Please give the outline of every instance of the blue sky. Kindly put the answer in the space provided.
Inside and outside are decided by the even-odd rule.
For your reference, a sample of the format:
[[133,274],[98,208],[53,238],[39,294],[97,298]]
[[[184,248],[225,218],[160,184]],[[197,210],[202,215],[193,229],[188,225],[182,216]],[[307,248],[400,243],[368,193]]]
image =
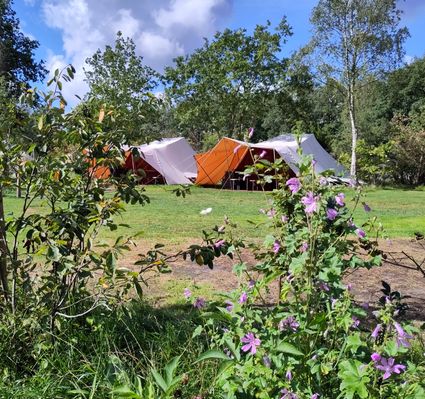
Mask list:
[[[216,31],[227,27],[234,28],[242,27],[252,30],[255,25],[270,20],[275,26],[285,14],[294,32],[285,47],[284,52],[289,54],[308,42],[310,35],[309,15],[317,0],[14,0],[14,8],[21,22],[21,30],[41,42],[36,56],[45,60],[48,69],[52,70],[72,62],[78,72],[75,81],[66,87],[65,94],[68,99],[74,94],[83,95],[86,90],[83,71],[84,61],[98,49],[113,43],[116,31],[121,29],[125,35],[133,38],[140,53],[148,64],[158,69],[172,62],[173,57],[190,52],[201,44],[203,37],[211,37]],[[425,0],[400,0],[399,5],[404,11],[402,24],[408,27],[411,36],[406,43],[406,59],[425,56]]]

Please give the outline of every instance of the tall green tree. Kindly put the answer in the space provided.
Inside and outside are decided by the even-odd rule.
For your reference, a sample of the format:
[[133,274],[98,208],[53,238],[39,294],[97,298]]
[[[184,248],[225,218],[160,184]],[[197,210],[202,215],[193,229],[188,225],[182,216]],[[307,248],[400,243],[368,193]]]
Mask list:
[[167,92],[175,106],[175,115],[179,129],[199,145],[206,136],[213,134],[220,136],[227,135],[241,138],[248,128],[258,126],[261,122],[271,98],[285,79],[287,67],[287,59],[281,56],[282,47],[292,32],[284,18],[276,28],[272,29],[269,22],[265,25],[257,25],[251,35],[244,29],[232,30],[228,29],[217,33],[211,41],[205,39],[203,46],[189,55],[175,59],[175,66],[166,68],[165,77],[167,84]]
[[356,178],[356,148],[358,136],[356,97],[359,89],[363,84],[367,84],[368,78],[381,76],[398,65],[402,61],[403,51],[403,43],[408,35],[407,29],[399,27],[401,12],[397,7],[397,0],[320,0],[313,10],[311,20],[314,29],[312,41],[309,46],[309,50],[314,50],[314,58],[319,74],[327,79],[337,80],[346,100],[351,133],[351,163],[350,172],[352,176]]
[[4,78],[8,83],[8,90],[16,94],[19,90],[19,83],[35,82],[43,79],[47,71],[45,70],[43,61],[35,61],[34,52],[39,46],[38,42],[26,36],[20,31],[19,20],[16,16],[15,12],[12,8],[13,0],[0,0],[0,76]]
[[86,99],[97,100],[99,104],[106,103],[110,107],[115,107],[115,123],[125,131],[129,140],[144,141],[151,131],[151,124],[155,123],[158,116],[160,100],[153,93],[159,83],[159,75],[151,68],[145,65],[142,57],[136,54],[136,46],[132,39],[123,37],[118,31],[114,47],[107,45],[104,50],[97,50],[95,54],[86,60],[87,66],[84,70],[89,89]]
[[38,46],[38,42],[27,37],[20,31],[19,21],[12,7],[13,2],[9,0],[0,0],[0,129],[0,278],[3,295],[7,296],[8,289],[7,272],[7,248],[5,215],[3,201],[4,190],[10,181],[10,162],[19,155],[17,143],[20,139],[19,132],[21,121],[24,116],[16,105],[17,96],[20,92],[20,86],[41,80],[45,75],[45,71],[43,61],[35,61],[34,52]]

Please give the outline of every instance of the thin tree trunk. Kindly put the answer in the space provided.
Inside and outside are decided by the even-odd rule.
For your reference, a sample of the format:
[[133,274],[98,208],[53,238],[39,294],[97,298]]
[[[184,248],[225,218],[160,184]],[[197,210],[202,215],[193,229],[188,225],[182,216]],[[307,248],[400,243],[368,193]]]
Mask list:
[[4,298],[8,301],[8,295],[7,262],[7,255],[8,251],[6,237],[6,232],[5,217],[3,195],[3,188],[0,183],[0,280]]
[[348,91],[349,103],[349,114],[351,129],[352,138],[351,159],[350,174],[353,179],[356,180],[357,174],[357,161],[356,150],[358,134],[356,123],[355,103],[354,92],[354,88],[351,84]]

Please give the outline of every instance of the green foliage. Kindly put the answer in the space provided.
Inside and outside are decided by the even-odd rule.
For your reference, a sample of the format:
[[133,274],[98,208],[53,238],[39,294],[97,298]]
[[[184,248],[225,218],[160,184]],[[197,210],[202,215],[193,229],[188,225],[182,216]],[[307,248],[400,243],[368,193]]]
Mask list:
[[[160,101],[151,93],[158,85],[159,75],[143,63],[143,58],[136,54],[136,47],[132,39],[123,37],[118,31],[114,47],[107,45],[103,51],[99,50],[91,57],[86,60],[88,67],[85,71],[86,79],[90,90],[85,99],[95,100],[95,111],[105,104],[114,109],[114,118],[112,122],[115,129],[126,133],[124,143],[144,142],[152,138],[156,138],[152,131],[155,124],[160,115]],[[161,113],[165,113],[167,108],[163,107]]]
[[381,76],[387,71],[391,70],[401,62],[403,54],[403,43],[409,34],[406,28],[399,28],[401,11],[397,7],[396,1],[381,0],[377,1],[367,0],[356,0],[352,1],[338,0],[320,0],[313,10],[311,19],[314,29],[312,41],[303,51],[314,55],[312,61],[325,82],[331,80],[337,81],[346,101],[351,133],[351,162],[350,173],[355,178],[357,173],[357,163],[356,156],[358,132],[357,103],[356,99],[360,87],[367,85],[369,79]]
[[250,127],[259,127],[268,107],[268,100],[274,97],[274,93],[283,90],[288,62],[279,55],[286,38],[292,33],[284,18],[274,31],[270,31],[270,23],[263,25],[257,25],[252,35],[249,35],[245,29],[232,30],[228,29],[216,34],[211,41],[205,40],[203,47],[195,50],[193,54],[175,59],[175,67],[166,68],[165,77],[167,84],[167,93],[176,105],[175,114],[179,128],[198,146],[211,134],[222,136],[224,135],[241,138]]
[[34,52],[39,46],[38,42],[26,36],[20,31],[19,20],[12,8],[13,0],[0,0],[0,7],[0,78],[5,79],[9,82],[8,92],[15,94],[19,92],[19,87],[20,83],[35,82],[42,79],[46,73],[43,62],[36,62],[34,58]]
[[[210,336],[215,358],[227,357],[216,382],[228,398],[256,397],[261,398],[337,398],[342,397],[355,398],[408,397],[414,392],[420,392],[424,389],[417,376],[425,375],[425,363],[416,357],[414,362],[410,361],[409,351],[415,328],[407,324],[401,325],[400,317],[404,308],[403,297],[384,282],[383,297],[376,310],[371,335],[366,318],[366,313],[353,299],[350,286],[345,286],[342,281],[344,274],[354,269],[375,267],[381,265],[382,255],[376,240],[383,228],[373,216],[360,226],[355,224],[352,210],[346,206],[344,196],[337,187],[328,185],[325,176],[315,175],[311,159],[307,158],[300,166],[300,175],[280,185],[280,189],[273,192],[270,214],[270,234],[261,245],[251,244],[257,263],[252,270],[241,268],[248,281],[227,297],[226,306],[219,302],[204,315],[206,321],[205,330]],[[237,257],[239,244],[228,238],[231,247]],[[265,299],[266,294],[277,290],[276,300]],[[361,190],[354,199],[355,206],[361,200]]]

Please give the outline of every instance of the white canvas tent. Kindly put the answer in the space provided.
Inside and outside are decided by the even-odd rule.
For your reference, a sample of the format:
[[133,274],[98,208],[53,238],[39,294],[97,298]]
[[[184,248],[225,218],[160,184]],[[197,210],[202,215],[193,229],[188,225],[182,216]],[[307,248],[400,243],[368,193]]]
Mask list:
[[[304,155],[311,155],[316,162],[315,167],[316,172],[320,173],[326,170],[333,170],[336,177],[337,176],[346,176],[347,173],[343,166],[340,164],[322,147],[313,134],[303,134],[300,140],[300,144]],[[300,157],[297,152],[298,144],[294,135],[286,134],[250,146],[254,148],[271,149],[275,150],[296,174],[298,171],[297,165],[300,161]]]
[[[196,154],[185,138],[179,137],[177,138],[166,138],[136,147],[141,157],[150,165],[162,175],[167,184],[192,184],[192,181],[196,178],[197,172],[196,162],[194,156]],[[130,149],[127,146],[124,150]]]

